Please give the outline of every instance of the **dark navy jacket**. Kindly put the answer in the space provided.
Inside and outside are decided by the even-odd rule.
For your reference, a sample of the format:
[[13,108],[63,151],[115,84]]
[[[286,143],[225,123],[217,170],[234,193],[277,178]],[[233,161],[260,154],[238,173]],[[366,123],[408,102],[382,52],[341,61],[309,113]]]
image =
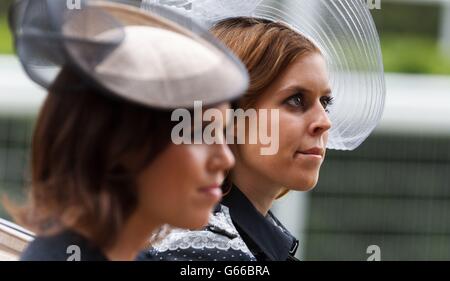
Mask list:
[[[79,261],[107,261],[107,259],[100,249],[91,244],[87,239],[74,231],[66,230],[56,235],[45,237],[44,236],[38,237],[28,245],[28,246],[22,254],[20,260],[25,261],[66,261],[70,260]],[[74,255],[78,256],[74,259],[73,259]]]

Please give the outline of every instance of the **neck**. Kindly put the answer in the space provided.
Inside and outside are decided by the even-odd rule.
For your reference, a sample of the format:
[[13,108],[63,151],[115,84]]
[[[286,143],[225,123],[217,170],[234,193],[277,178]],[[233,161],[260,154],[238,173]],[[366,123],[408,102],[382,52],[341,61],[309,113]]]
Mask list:
[[160,226],[157,224],[149,225],[149,220],[141,217],[135,212],[124,226],[115,244],[110,248],[104,251],[109,260],[116,261],[131,261],[135,259],[139,252],[149,244],[149,240],[152,232]]
[[249,169],[240,163],[236,163],[236,165],[231,174],[231,179],[233,183],[239,187],[239,188],[251,202],[256,209],[264,216],[266,216],[271,207],[273,203],[276,199],[283,189],[276,183],[271,181],[264,176]]

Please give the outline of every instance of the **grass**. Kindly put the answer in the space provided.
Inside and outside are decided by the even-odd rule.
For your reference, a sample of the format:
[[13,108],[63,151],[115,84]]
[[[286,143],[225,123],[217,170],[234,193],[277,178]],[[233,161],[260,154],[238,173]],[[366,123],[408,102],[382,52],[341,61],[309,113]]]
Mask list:
[[435,74],[450,75],[450,56],[447,56],[441,53],[438,43],[434,39],[430,38],[415,36],[403,36],[395,34],[390,35],[383,35],[381,38],[382,50],[384,59],[385,69],[388,72],[417,73]]
[[0,54],[11,54],[13,53],[13,49],[11,36],[8,25],[6,15],[1,15],[0,13]]

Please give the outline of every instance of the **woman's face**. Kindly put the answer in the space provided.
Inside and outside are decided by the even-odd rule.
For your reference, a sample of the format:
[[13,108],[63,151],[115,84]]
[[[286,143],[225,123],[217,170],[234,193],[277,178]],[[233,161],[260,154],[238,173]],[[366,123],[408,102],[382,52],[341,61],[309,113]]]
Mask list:
[[258,178],[288,189],[306,191],[311,189],[317,184],[320,168],[325,156],[325,151],[328,138],[328,131],[331,126],[326,107],[332,103],[331,93],[325,61],[320,53],[313,53],[301,57],[295,61],[261,94],[253,107],[257,109],[279,109],[279,148],[278,153],[269,156],[260,154],[261,144],[251,145],[246,144],[234,146],[236,151],[237,167],[244,167],[245,171],[252,173]]
[[[171,143],[142,173],[138,180],[139,196],[139,211],[149,219],[162,224],[168,224],[175,227],[193,229],[206,225],[212,208],[220,201],[222,195],[220,186],[227,171],[234,165],[234,157],[226,144],[188,144],[176,145]],[[229,107],[228,103],[215,107],[222,112],[223,120],[226,120],[225,113]],[[223,131],[220,131],[221,137],[223,137]]]

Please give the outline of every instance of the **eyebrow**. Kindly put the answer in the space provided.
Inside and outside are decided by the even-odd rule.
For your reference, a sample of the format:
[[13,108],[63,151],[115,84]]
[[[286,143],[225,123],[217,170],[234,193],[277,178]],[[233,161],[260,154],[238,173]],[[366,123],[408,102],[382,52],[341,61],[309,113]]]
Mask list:
[[[284,88],[277,92],[280,92],[278,93],[291,92],[298,92],[307,93],[311,93],[312,91],[306,88],[299,86],[289,86],[285,88]],[[332,90],[329,88],[328,88],[321,92],[322,95],[330,95],[332,94]]]

